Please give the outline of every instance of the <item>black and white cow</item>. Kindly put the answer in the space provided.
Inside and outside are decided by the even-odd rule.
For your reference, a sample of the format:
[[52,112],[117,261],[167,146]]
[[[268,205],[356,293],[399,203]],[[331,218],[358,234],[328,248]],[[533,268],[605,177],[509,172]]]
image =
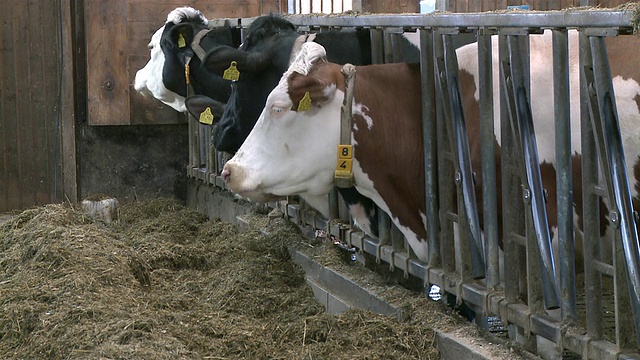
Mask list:
[[212,98],[211,106],[215,118],[221,117],[224,105],[228,101],[230,90],[230,81],[211,73],[204,68],[201,57],[210,49],[218,45],[225,45],[235,47],[239,46],[241,38],[239,29],[224,28],[208,29],[208,21],[199,11],[190,7],[180,7],[175,9],[168,14],[166,23],[154,33],[149,43],[150,59],[148,63],[136,73],[134,87],[139,92],[145,95],[150,95],[180,112],[186,112],[185,102],[188,86],[186,81],[185,64],[189,63],[189,79],[194,92],[188,95],[200,94]]
[[[270,95],[257,123],[234,157],[225,165],[222,175],[231,190],[245,197],[258,200],[274,196],[301,195],[310,193],[316,196],[328,193],[333,187],[334,172],[338,163],[337,148],[340,139],[341,113],[345,87],[340,65],[328,62],[322,46],[308,42]],[[422,115],[420,72],[418,65],[402,64],[356,66],[351,135],[353,147],[353,173],[356,190],[376,203],[402,231],[416,255],[423,261],[428,261],[428,244],[426,240]],[[618,110],[626,162],[634,204],[637,209],[640,184],[640,115],[638,104],[640,97],[640,72],[632,58],[636,57],[640,39],[634,36],[620,36],[606,39]],[[551,35],[548,31],[543,35],[531,35],[530,41],[531,108],[534,118],[543,184],[549,192],[547,207],[550,227],[557,227],[554,139],[552,50]],[[472,43],[457,50],[460,69],[460,83],[473,165],[479,171],[480,151],[475,151],[480,145],[477,45]],[[571,91],[571,123],[574,164],[579,175],[580,139],[580,106],[578,65],[570,67]],[[573,30],[569,35],[571,64],[577,64],[577,33]],[[307,94],[311,98],[311,107],[305,111],[297,111],[296,105]],[[496,162],[500,163],[499,115],[496,114]],[[577,176],[574,180],[574,200],[579,201],[582,195],[581,182]],[[494,76],[497,76],[498,56],[497,40],[493,42]],[[482,196],[482,177],[477,177],[476,196]],[[575,214],[580,229],[581,205],[576,203]],[[494,99],[499,99],[499,80],[494,80]],[[602,211],[603,230],[608,224]],[[497,178],[501,177],[499,167]]]

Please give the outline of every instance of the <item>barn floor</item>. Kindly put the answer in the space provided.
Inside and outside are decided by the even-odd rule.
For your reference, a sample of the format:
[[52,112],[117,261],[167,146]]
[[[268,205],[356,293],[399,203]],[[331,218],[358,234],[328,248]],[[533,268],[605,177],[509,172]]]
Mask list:
[[[106,224],[88,217],[77,208],[66,205],[49,205],[24,211],[0,225],[0,343],[0,351],[6,359],[33,358],[134,358],[157,359],[314,358],[349,359],[365,358],[426,359],[450,358],[437,347],[454,337],[466,339],[493,359],[516,359],[521,357],[507,345],[494,345],[481,339],[479,332],[441,304],[375,276],[330,241],[308,240],[287,221],[260,216],[245,224],[246,229],[220,220],[212,220],[171,200],[160,199],[121,206],[118,221]],[[289,249],[305,250],[306,257],[324,268],[345,266],[354,284],[363,284],[390,309],[400,310],[386,316],[352,306],[338,315],[328,314],[315,297],[307,281],[310,277],[292,259]],[[435,328],[448,330],[440,335]]]

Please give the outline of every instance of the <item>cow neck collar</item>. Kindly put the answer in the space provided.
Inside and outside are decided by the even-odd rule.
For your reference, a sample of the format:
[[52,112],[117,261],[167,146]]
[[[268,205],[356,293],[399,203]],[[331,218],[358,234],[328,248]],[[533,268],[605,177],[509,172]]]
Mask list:
[[294,41],[289,60],[289,65],[291,65],[295,59],[295,58],[301,49],[302,48],[302,44],[306,42],[311,42],[315,41],[316,36],[315,32],[311,34],[304,34],[297,37]]
[[[200,44],[201,40],[212,30],[210,29],[202,29],[195,35],[190,45],[191,48],[202,63],[206,53]],[[190,62],[193,56],[189,55],[186,55],[185,60],[185,80],[187,87],[187,98],[190,94],[194,94],[193,86],[191,85],[190,76]]]
[[341,113],[340,141],[337,151],[338,160],[336,169],[334,175],[334,184],[340,188],[348,188],[354,185],[352,168],[353,154],[353,147],[351,143],[352,111],[352,107],[354,92],[354,87],[356,68],[353,64],[346,64],[340,69],[345,79],[345,93]]
[[203,60],[206,54],[205,50],[204,50],[200,44],[201,40],[212,30],[210,29],[202,29],[195,35],[191,44],[191,48],[201,61]]

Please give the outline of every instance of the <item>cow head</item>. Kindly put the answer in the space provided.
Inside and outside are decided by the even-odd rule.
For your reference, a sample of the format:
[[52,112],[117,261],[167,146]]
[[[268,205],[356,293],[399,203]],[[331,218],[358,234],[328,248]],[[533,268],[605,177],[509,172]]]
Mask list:
[[[205,95],[223,104],[228,100],[230,82],[205,70],[201,61],[195,53],[191,45],[195,36],[201,31],[207,29],[208,20],[198,11],[189,7],[182,7],[174,10],[168,15],[166,23],[154,33],[149,44],[150,54],[150,61],[136,73],[134,88],[143,95],[152,96],[180,112],[186,111],[185,102],[188,87],[185,76],[185,64],[190,63],[190,80],[196,94]],[[206,51],[214,46],[222,44],[233,46],[239,42],[239,35],[236,30],[224,28],[210,30],[200,41],[200,46]],[[221,111],[216,117],[221,117]]]
[[[333,187],[333,175],[337,161],[336,148],[339,139],[340,125],[340,110],[344,93],[337,88],[342,85],[339,66],[326,62],[324,48],[316,43],[306,43],[287,72],[282,77],[279,83],[268,96],[266,105],[253,129],[234,157],[225,165],[222,175],[231,190],[245,197],[257,201],[276,195],[280,196],[302,194],[320,195],[329,193]],[[298,104],[308,91],[311,102],[311,108],[305,111],[298,111]]]
[[264,107],[267,97],[271,91],[278,83],[283,73],[287,70],[289,63],[289,58],[293,44],[298,35],[292,23],[273,14],[259,18],[251,24],[243,44],[239,49],[228,46],[217,46],[210,50],[204,60],[205,65],[211,73],[221,77],[234,61],[239,72],[239,78],[233,85],[227,106],[218,126],[218,130],[213,138],[213,143],[217,150],[232,153],[236,152],[253,127]]

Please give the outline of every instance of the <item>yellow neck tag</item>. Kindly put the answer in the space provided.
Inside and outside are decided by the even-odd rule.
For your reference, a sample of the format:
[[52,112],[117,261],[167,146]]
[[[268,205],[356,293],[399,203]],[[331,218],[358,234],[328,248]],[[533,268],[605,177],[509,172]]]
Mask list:
[[224,71],[223,75],[223,79],[227,80],[236,81],[239,79],[240,72],[237,69],[237,63],[236,61],[232,61],[229,68]]
[[208,107],[200,114],[199,121],[201,123],[211,125],[213,124],[214,116],[211,111],[211,109],[212,108]]
[[187,47],[186,46],[186,41],[182,34],[183,33],[179,33],[178,40],[178,47],[181,48]]
[[307,90],[304,95],[302,99],[300,100],[297,111],[300,112],[306,111],[310,110],[311,106],[311,100],[309,92]]

